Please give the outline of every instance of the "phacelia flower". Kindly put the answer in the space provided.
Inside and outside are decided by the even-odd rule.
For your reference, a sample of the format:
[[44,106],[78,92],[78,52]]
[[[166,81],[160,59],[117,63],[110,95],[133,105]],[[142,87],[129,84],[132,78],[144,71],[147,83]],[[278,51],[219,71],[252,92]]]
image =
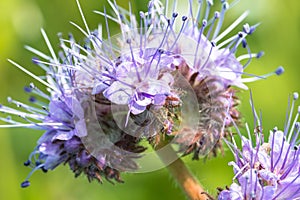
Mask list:
[[[105,12],[95,12],[105,17],[106,21],[110,20],[120,25],[121,34],[113,36],[109,35],[106,41],[92,33],[90,37],[91,42],[102,46],[101,50],[94,49],[94,64],[90,64],[90,57],[83,58],[80,66],[94,72],[91,76],[93,81],[93,94],[101,94],[114,104],[127,106],[127,114],[123,120],[127,126],[131,118],[146,122],[141,129],[144,133],[137,133],[135,129],[129,133],[146,137],[151,141],[159,141],[163,129],[175,144],[179,144],[180,150],[184,155],[194,153],[193,159],[198,159],[200,155],[205,155],[213,149],[213,155],[221,144],[219,139],[225,135],[226,128],[232,125],[228,120],[224,121],[228,109],[232,118],[239,120],[239,113],[236,108],[239,102],[235,94],[240,89],[248,89],[244,82],[253,81],[274,74],[280,75],[284,70],[280,66],[275,72],[260,77],[242,78],[245,69],[253,58],[260,58],[263,53],[251,53],[246,38],[254,32],[257,26],[245,24],[237,34],[225,40],[223,38],[242,22],[249,13],[245,11],[241,16],[220,34],[225,14],[235,3],[230,4],[226,1],[221,1],[221,10],[212,14],[210,10],[213,6],[213,1],[199,1],[195,3],[188,1],[187,15],[182,15],[176,12],[177,1],[164,3],[157,0],[149,1],[147,12],[140,12],[140,24],[136,19],[135,15],[109,1],[114,12],[111,16]],[[192,114],[195,118],[194,123],[189,122],[182,116],[187,116],[186,110],[199,110],[198,114]],[[237,57],[236,55],[239,48],[245,48],[248,53]],[[184,110],[184,106],[188,107],[191,102],[196,102],[197,106]],[[149,130],[148,126],[156,126],[151,134],[144,130]],[[167,7],[173,3],[173,8],[170,13]],[[249,60],[240,62],[245,59]]]
[[[0,119],[11,124],[2,126],[15,127],[23,127],[46,130],[38,141],[34,151],[30,154],[29,158],[23,165],[33,167],[31,172],[21,186],[25,187],[29,186],[29,179],[33,172],[40,169],[45,172],[52,170],[61,164],[68,164],[76,177],[83,173],[86,175],[89,181],[95,179],[102,183],[102,175],[108,180],[113,179],[119,182],[122,182],[119,175],[120,171],[136,170],[138,166],[133,160],[139,156],[136,155],[146,149],[137,145],[138,139],[124,133],[111,119],[110,109],[104,106],[99,108],[94,119],[87,115],[91,101],[93,102],[92,106],[98,106],[94,99],[90,99],[88,95],[76,89],[78,87],[73,78],[74,74],[74,70],[61,66],[71,66],[73,61],[68,59],[68,52],[61,52],[58,59],[54,53],[49,57],[34,49],[28,47],[28,49],[48,60],[48,65],[43,61],[34,58],[34,62],[43,68],[47,73],[46,81],[32,74],[13,61],[9,61],[32,76],[46,86],[50,94],[47,94],[40,90],[32,83],[23,89],[30,94],[29,100],[31,105],[24,104],[9,97],[8,102],[14,104],[18,109],[0,105],[0,111],[5,113],[14,115],[22,119],[18,122],[9,117]],[[90,136],[94,131],[98,131],[98,136],[102,138],[102,142],[108,142],[103,146],[98,150],[96,158],[85,146],[85,138],[89,132]],[[110,129],[114,126],[113,133],[113,137],[104,137],[100,134],[102,130],[97,128],[105,119],[107,124],[101,124],[107,134],[112,132]],[[44,31],[42,31],[45,40],[48,45],[50,52],[54,52]],[[92,120],[98,119],[102,119],[96,122],[98,126],[91,128],[94,125]],[[114,168],[110,166],[119,166]]]
[[[228,112],[234,121],[239,120],[239,113],[236,108],[238,101],[235,93],[241,89],[247,89],[246,82],[253,81],[275,74],[280,75],[284,71],[281,66],[274,72],[266,75],[247,78],[241,78],[252,58],[260,58],[263,52],[251,53],[246,37],[252,34],[257,26],[243,25],[238,33],[228,38],[228,34],[246,18],[249,12],[245,12],[221,32],[226,12],[235,4],[222,0],[220,10],[212,14],[213,0],[193,2],[189,0],[186,14],[177,13],[177,1],[163,3],[158,0],[150,1],[146,11],[140,11],[137,17],[131,9],[127,10],[108,0],[113,14],[97,11],[95,12],[105,17],[105,29],[108,38],[102,38],[102,24],[95,31],[90,30],[78,1],[76,1],[85,27],[71,23],[85,35],[84,44],[75,41],[71,33],[68,39],[64,39],[62,34],[59,35],[61,51],[56,55],[44,31],[42,33],[50,52],[50,56],[30,47],[26,48],[38,56],[32,61],[46,71],[44,76],[37,76],[11,60],[10,62],[45,86],[46,90],[37,88],[33,83],[24,90],[30,94],[30,105],[9,98],[9,102],[17,105],[17,109],[1,105],[0,110],[2,112],[20,117],[21,121],[9,117],[0,119],[10,124],[1,127],[24,127],[45,130],[44,134],[38,141],[36,147],[25,164],[34,168],[22,185],[24,187],[29,185],[28,179],[33,172],[40,169],[44,171],[51,170],[62,164],[68,164],[75,175],[85,174],[89,180],[95,179],[101,181],[103,175],[107,180],[114,179],[121,183],[120,172],[137,170],[139,166],[137,160],[146,148],[138,144],[142,140],[148,140],[155,146],[162,138],[178,145],[179,152],[185,155],[192,153],[194,159],[207,154],[212,148],[214,155],[221,144],[220,139],[225,135],[226,131],[233,123],[226,117]],[[110,35],[109,22],[117,23],[120,27],[120,34],[114,36]],[[246,48],[247,54],[236,55],[240,48]],[[173,5],[171,11],[167,5]]]
[[255,141],[252,141],[250,131],[248,126],[246,126],[248,133],[248,138],[240,135],[242,144],[242,148],[240,149],[235,142],[231,143],[228,142],[230,148],[231,148],[236,160],[231,162],[228,164],[233,166],[235,175],[235,182],[228,188],[220,192],[218,200],[241,200],[252,199],[256,200],[279,199],[300,199],[300,172],[299,141],[300,123],[297,122],[300,112],[300,105],[298,108],[297,113],[294,119],[292,119],[295,100],[298,100],[298,93],[293,94],[294,99],[291,106],[289,105],[286,122],[283,132],[276,127],[272,130],[271,130],[267,141],[264,140],[264,134],[259,121],[258,127],[254,130],[255,137]]

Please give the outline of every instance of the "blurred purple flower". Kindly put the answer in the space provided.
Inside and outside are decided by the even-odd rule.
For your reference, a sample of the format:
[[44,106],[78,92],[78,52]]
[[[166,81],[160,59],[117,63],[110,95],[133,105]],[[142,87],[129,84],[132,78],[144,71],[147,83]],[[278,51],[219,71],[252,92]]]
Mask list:
[[298,100],[298,93],[294,93],[294,99],[289,113],[287,113],[287,118],[283,132],[275,128],[270,133],[268,140],[264,142],[264,135],[261,128],[261,121],[255,132],[255,140],[253,144],[248,126],[246,126],[248,133],[248,138],[240,135],[242,142],[242,150],[238,147],[233,139],[233,143],[228,143],[235,157],[235,161],[230,162],[229,165],[233,166],[235,175],[234,179],[237,181],[230,186],[230,187],[220,192],[218,200],[227,200],[238,199],[242,200],[249,199],[261,200],[276,199],[296,199],[300,198],[300,172],[299,141],[300,123],[297,122],[300,112],[300,105],[298,108],[296,116],[294,120],[292,120],[295,100]]

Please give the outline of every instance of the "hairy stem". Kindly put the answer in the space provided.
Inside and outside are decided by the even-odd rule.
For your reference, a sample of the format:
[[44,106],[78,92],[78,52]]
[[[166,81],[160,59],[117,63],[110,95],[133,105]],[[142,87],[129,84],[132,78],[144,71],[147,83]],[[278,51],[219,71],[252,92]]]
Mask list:
[[167,168],[173,177],[180,186],[181,188],[185,193],[189,199],[194,200],[205,200],[212,199],[205,191],[201,185],[187,167],[183,161],[179,158],[170,164],[169,163],[169,159],[175,156],[177,156],[175,151],[174,150],[171,145],[168,145],[168,143],[164,141],[162,141],[156,145],[154,149],[158,150],[161,148],[165,148],[165,150],[162,154],[160,151],[156,151],[156,152],[160,158],[167,166]]

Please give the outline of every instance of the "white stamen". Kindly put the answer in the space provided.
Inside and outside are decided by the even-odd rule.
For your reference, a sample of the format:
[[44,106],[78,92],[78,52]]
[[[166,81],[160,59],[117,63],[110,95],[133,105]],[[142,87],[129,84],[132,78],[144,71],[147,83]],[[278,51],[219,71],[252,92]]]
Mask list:
[[80,26],[75,23],[71,21],[69,22],[78,29],[88,38],[89,38],[89,34],[83,30]]
[[90,35],[90,31],[85,18],[82,10],[80,5],[79,0],[76,0],[77,5],[82,19],[87,31],[88,35]]
[[26,45],[25,48],[26,49],[40,57],[50,61],[51,59],[52,58],[47,55],[31,47]]
[[118,22],[121,27],[120,29],[122,33],[122,35],[124,39],[125,41],[126,39],[124,31],[126,29],[123,27],[124,25],[122,22],[121,17],[120,19],[120,14],[115,5],[109,0],[108,1],[108,2],[115,13],[117,17]]
[[215,38],[214,41],[216,43],[224,37],[229,33],[239,24],[248,16],[249,12],[250,11],[246,11],[235,21],[224,31]]
[[58,60],[54,51],[50,42],[49,38],[48,38],[46,33],[43,28],[42,30],[41,28],[41,32],[43,37],[50,52],[55,63],[58,63]]
[[245,59],[253,58],[257,57],[258,54],[257,53],[254,53],[250,54],[245,54],[238,57],[237,56],[237,61],[239,61],[239,62]]
[[95,11],[93,12],[107,18],[107,19],[111,19],[110,20],[115,22],[119,24],[119,21],[115,18],[111,16],[100,11]]
[[244,169],[247,167],[249,167],[249,163],[248,163],[242,167],[235,175],[232,180],[234,181],[240,174],[243,174]]
[[25,127],[23,128],[30,127],[34,127],[38,125],[39,126],[61,126],[64,124],[60,123],[43,123],[29,124],[25,124],[19,123],[21,124],[14,124],[8,125],[10,124],[4,125],[0,125],[0,128],[14,128]]
[[288,140],[286,141],[290,142],[291,140],[291,138],[293,134],[293,132],[295,128],[295,126],[299,117],[299,114],[298,111],[293,122],[291,126],[292,127],[290,131],[288,136]]
[[8,61],[21,70],[30,76],[46,86],[54,90],[55,91],[60,93],[60,91],[56,88],[43,80],[23,67],[15,62],[9,59],[8,60]]
[[0,108],[0,112],[3,112],[7,114],[10,114],[22,117],[22,118],[26,118],[27,117],[33,119],[39,120],[43,120],[45,116],[40,114],[33,114],[27,113],[17,110],[7,107],[3,106]]
[[231,37],[224,41],[218,45],[217,46],[218,50],[219,49],[223,46],[229,43],[234,40],[239,36],[235,35]]

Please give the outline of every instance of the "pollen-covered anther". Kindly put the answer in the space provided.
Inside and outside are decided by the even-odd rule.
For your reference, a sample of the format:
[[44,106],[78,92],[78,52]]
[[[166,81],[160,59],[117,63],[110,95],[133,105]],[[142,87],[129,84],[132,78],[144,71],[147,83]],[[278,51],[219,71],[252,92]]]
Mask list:
[[284,68],[281,66],[279,66],[276,70],[275,72],[277,76],[278,74],[278,76],[284,73]]
[[22,181],[21,186],[22,188],[26,188],[26,187],[30,186],[30,182],[27,180],[23,182]]
[[256,57],[257,59],[261,58],[264,54],[264,52],[263,51],[259,51],[261,52],[257,53]]

